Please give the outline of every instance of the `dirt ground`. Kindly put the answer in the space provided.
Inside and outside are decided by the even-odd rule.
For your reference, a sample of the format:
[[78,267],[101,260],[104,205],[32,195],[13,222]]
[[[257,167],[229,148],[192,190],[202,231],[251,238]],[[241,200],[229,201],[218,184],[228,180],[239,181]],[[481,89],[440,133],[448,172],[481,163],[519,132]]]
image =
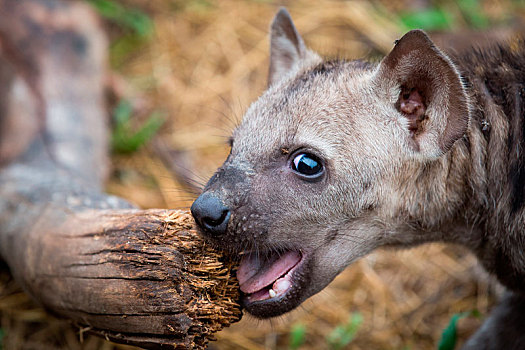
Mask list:
[[[393,42],[416,23],[434,30],[438,36],[459,34],[468,35],[473,30],[511,36],[525,19],[525,9],[515,1],[445,1],[399,0],[371,2],[361,1],[259,1],[206,0],[171,1],[126,0],[119,3],[128,8],[136,9],[149,20],[150,34],[138,38],[118,20],[106,14],[105,21],[111,40],[111,72],[108,76],[108,113],[122,99],[129,100],[133,108],[132,124],[139,125],[155,114],[166,120],[155,138],[134,153],[113,155],[114,170],[108,185],[108,191],[126,198],[144,208],[188,208],[203,184],[228,154],[227,137],[251,102],[264,91],[266,84],[269,43],[267,34],[270,21],[280,5],[286,5],[308,46],[327,57],[366,58],[376,61],[391,49]],[[321,349],[338,348],[327,340],[337,327],[347,325],[350,318],[362,317],[362,323],[356,322],[355,338],[344,349],[436,349],[443,330],[455,313],[477,310],[481,316],[463,318],[458,325],[459,344],[477,328],[489,311],[500,291],[477,264],[476,259],[461,247],[438,244],[432,244],[406,250],[380,250],[352,265],[325,290],[288,315],[269,321],[261,321],[247,315],[237,324],[217,335],[218,340],[209,346],[214,349],[294,349],[289,337],[291,332],[303,342],[301,349]],[[0,275],[0,342],[4,349],[131,349],[89,336],[85,332],[51,316],[30,301],[2,267]],[[427,23],[412,13],[425,14]]]

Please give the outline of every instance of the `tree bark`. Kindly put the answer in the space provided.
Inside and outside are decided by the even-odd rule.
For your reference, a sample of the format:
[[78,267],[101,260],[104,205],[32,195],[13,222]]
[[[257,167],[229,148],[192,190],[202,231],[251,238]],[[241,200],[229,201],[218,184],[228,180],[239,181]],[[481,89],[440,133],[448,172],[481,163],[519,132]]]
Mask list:
[[199,238],[194,229],[191,217],[185,212],[166,210],[138,210],[125,200],[103,193],[103,184],[108,173],[107,134],[103,97],[106,54],[106,43],[96,16],[85,5],[57,0],[0,0],[0,164],[4,164],[0,171],[0,256],[7,262],[14,277],[32,297],[53,313],[69,318],[78,324],[90,327],[90,331],[116,341],[152,348],[203,348],[215,332],[241,318],[237,280],[233,276],[236,263],[216,252]]

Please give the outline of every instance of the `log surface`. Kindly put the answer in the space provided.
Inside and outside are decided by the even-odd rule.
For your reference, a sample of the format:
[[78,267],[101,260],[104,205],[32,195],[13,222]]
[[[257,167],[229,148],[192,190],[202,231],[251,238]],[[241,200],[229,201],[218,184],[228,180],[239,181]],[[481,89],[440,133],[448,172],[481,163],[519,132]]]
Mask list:
[[[123,341],[143,346],[162,344],[170,344],[182,348],[202,348],[214,333],[240,319],[241,313],[237,280],[231,275],[236,263],[224,258],[204,243],[196,234],[191,216],[186,212],[166,210],[93,210],[77,213],[56,227],[41,227],[31,241],[36,243],[14,262],[19,266],[23,260],[23,272],[18,279],[31,295],[48,309],[59,315],[68,317],[81,325],[91,327],[91,331],[117,341]],[[38,247],[39,252],[30,249]]]

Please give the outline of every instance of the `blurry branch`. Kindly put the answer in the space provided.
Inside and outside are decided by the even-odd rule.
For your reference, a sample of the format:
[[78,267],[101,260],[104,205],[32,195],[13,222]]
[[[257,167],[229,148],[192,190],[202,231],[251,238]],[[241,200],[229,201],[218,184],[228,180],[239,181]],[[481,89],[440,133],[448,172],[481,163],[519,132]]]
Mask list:
[[[140,211],[123,199],[105,194],[102,189],[108,173],[108,133],[104,104],[104,80],[107,56],[105,36],[96,17],[85,5],[56,0],[2,0],[0,4],[0,41],[2,45],[0,73],[0,123],[2,137],[15,133],[15,137],[0,144],[5,149],[15,148],[0,170],[0,256],[8,265],[14,277],[32,297],[52,313],[68,318],[92,332],[116,341],[152,348],[169,345],[175,348],[203,348],[216,331],[241,318],[237,281],[231,277],[233,264],[204,245],[193,229],[193,221],[187,213],[165,210]],[[151,136],[153,127],[129,136],[137,147]],[[36,121],[42,122],[43,128],[29,133],[18,133],[23,127],[11,125],[32,126]]]

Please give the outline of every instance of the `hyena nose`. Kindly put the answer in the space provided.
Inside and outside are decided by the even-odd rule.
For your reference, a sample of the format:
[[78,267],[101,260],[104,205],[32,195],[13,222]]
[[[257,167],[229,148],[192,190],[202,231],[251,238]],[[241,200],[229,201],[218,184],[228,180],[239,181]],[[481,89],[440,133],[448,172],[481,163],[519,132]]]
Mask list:
[[230,209],[224,205],[219,198],[209,193],[203,193],[195,200],[190,209],[193,216],[199,226],[213,235],[220,235],[225,234],[230,217]]

